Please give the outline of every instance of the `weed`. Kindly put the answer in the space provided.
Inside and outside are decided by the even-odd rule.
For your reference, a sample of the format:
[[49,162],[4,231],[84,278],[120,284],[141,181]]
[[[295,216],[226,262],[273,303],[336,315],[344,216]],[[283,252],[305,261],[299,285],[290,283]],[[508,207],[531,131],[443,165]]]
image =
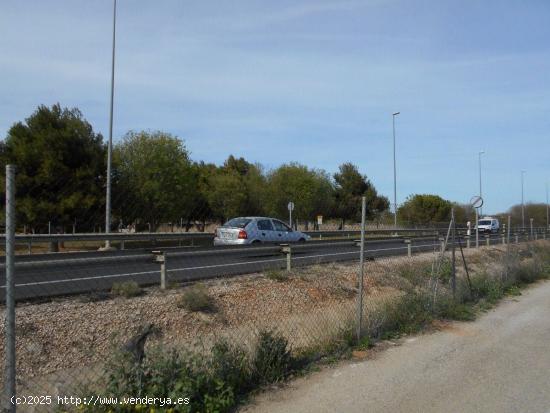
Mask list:
[[364,336],[366,337],[362,337],[356,347],[357,350],[361,350],[363,351],[373,347],[372,339],[368,336]]
[[265,272],[265,274],[266,278],[279,282],[283,282],[288,280],[290,278],[289,277],[288,273],[280,270],[269,270]]
[[518,286],[514,285],[513,285],[506,289],[506,294],[514,296],[519,296],[522,294],[520,289]]
[[191,286],[186,289],[177,301],[177,306],[192,312],[213,312],[216,310],[213,298],[209,295],[206,285],[198,283]]
[[142,294],[142,290],[140,286],[134,281],[125,281],[127,282],[114,283],[111,290],[112,295],[117,296],[122,296],[128,298],[134,297]]

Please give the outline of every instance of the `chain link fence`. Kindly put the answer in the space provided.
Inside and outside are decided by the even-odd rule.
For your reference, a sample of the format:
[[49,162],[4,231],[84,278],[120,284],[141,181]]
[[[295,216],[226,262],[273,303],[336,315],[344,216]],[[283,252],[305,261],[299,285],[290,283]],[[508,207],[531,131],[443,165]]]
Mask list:
[[[412,232],[395,236],[395,228],[384,237],[368,237],[366,221],[341,238],[327,237],[303,243],[268,243],[249,247],[213,246],[180,239],[145,238],[141,240],[113,239],[111,246],[117,249],[97,252],[78,244],[66,252],[50,253],[37,249],[28,254],[28,240],[15,232],[13,188],[7,187],[6,256],[3,264],[1,349],[6,369],[2,377],[3,405],[7,411],[39,412],[64,411],[230,411],[250,390],[282,380],[316,362],[351,355],[360,357],[379,341],[411,334],[439,319],[472,319],[476,308],[486,308],[507,293],[513,293],[519,284],[530,282],[549,274],[550,250],[546,231],[536,229],[531,233],[516,233],[508,226],[507,232],[482,237],[478,247],[452,220],[439,231]],[[90,242],[97,248],[98,238],[90,241],[73,240],[69,237],[47,242],[67,243]],[[16,239],[24,246],[15,254]],[[94,211],[85,221],[98,220]],[[157,234],[171,233],[167,227]]]

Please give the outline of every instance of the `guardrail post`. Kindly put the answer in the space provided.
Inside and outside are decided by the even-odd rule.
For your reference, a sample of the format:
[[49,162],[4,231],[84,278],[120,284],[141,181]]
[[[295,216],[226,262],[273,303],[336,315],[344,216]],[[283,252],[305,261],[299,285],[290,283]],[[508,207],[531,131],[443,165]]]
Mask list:
[[291,257],[292,253],[290,244],[281,244],[281,252],[285,254],[286,254],[286,269],[287,271],[291,271]]
[[29,241],[28,244],[28,254],[31,255],[32,253],[32,241]]
[[490,246],[490,234],[487,234],[486,237],[486,245],[489,246]]
[[515,233],[515,243],[518,244],[519,242],[519,234],[517,233]]
[[441,237],[439,238],[440,244],[441,253],[444,253],[445,251],[445,238]]
[[162,290],[166,289],[166,255],[164,251],[154,250],[156,251],[152,251],[153,257],[153,262],[156,262],[160,264],[160,287]]
[[121,250],[124,250],[125,248],[125,241],[123,240],[121,240],[120,247]]
[[468,235],[466,235],[466,245],[467,249],[470,249],[471,245],[470,244],[470,236]]
[[405,239],[404,241],[407,246],[407,251],[408,257],[411,257],[412,255],[412,240],[410,239]]
[[538,232],[539,231],[535,232],[535,240],[538,240]]
[[504,232],[502,235],[502,244],[505,245],[506,245],[506,237]]

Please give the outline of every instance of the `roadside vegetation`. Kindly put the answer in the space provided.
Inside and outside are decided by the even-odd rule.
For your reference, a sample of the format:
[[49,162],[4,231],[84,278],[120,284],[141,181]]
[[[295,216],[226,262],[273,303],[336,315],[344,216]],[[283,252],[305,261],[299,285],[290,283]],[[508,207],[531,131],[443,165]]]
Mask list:
[[[456,292],[454,296],[450,287],[450,262],[444,261],[438,276],[434,278],[432,263],[420,260],[400,261],[395,265],[381,264],[368,282],[369,288],[390,289],[394,292],[392,298],[375,307],[366,307],[362,338],[357,342],[353,316],[335,327],[329,340],[314,342],[305,347],[291,347],[287,329],[258,329],[252,342],[240,341],[238,336],[216,338],[210,345],[206,343],[202,348],[171,350],[158,346],[148,347],[145,359],[137,361],[126,352],[117,352],[108,368],[102,394],[109,396],[134,395],[163,396],[183,393],[192,400],[189,405],[175,407],[164,411],[199,412],[228,412],[247,399],[250,393],[273,383],[278,383],[315,368],[319,362],[331,362],[359,354],[365,354],[384,340],[392,340],[433,327],[436,320],[473,320],[478,314],[491,308],[506,295],[519,296],[523,287],[542,279],[550,279],[550,246],[548,242],[539,242],[520,247],[512,247],[509,253],[498,250],[488,250],[484,253],[470,256],[470,282],[461,272],[457,280]],[[200,284],[193,288],[186,288],[180,300],[191,311],[208,311],[216,302],[209,294],[205,285]],[[315,278],[296,273],[285,279],[285,285],[293,279],[314,284]],[[118,409],[113,411],[147,411],[143,406],[133,410]],[[279,281],[279,275],[267,275],[272,280]],[[340,288],[334,280],[334,292]],[[350,302],[354,301],[353,295],[348,295]]]

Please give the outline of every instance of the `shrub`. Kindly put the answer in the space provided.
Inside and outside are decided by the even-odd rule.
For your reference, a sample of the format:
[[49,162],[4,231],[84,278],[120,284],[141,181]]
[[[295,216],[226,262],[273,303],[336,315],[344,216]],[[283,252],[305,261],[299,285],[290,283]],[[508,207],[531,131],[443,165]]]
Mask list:
[[409,292],[392,302],[388,303],[384,309],[386,317],[382,326],[380,326],[380,333],[384,336],[393,336],[412,333],[417,331],[427,323],[431,321],[432,317],[430,311],[431,304],[429,295],[422,292]]
[[493,303],[497,302],[504,294],[504,290],[502,285],[500,281],[492,278],[488,276],[484,272],[472,278],[472,290],[474,297],[478,299],[483,298],[487,299],[488,302]]
[[186,289],[177,301],[177,306],[192,312],[211,312],[215,311],[214,299],[209,294],[207,288],[204,284],[194,284]]
[[541,278],[542,274],[541,275],[541,270],[536,264],[532,258],[527,260],[520,263],[516,270],[516,277],[519,282],[527,284],[531,283]]
[[227,340],[223,339],[215,343],[211,351],[212,355],[211,365],[214,376],[232,388],[236,394],[243,394],[252,387],[252,373],[249,359],[246,352],[241,347],[230,344]]
[[273,331],[265,330],[260,332],[253,361],[254,374],[257,381],[262,384],[277,382],[282,380],[286,377],[290,370],[292,365],[292,358],[287,339],[283,336]]
[[114,283],[111,290],[112,295],[117,296],[122,296],[128,298],[137,296],[142,294],[142,290],[136,281],[127,281],[126,282]]
[[474,310],[472,306],[461,302],[456,300],[450,295],[445,295],[447,296],[442,296],[437,300],[434,313],[438,317],[451,320],[467,321],[471,321],[475,319],[475,314]]
[[[228,411],[235,403],[234,389],[214,373],[209,364],[211,359],[206,356],[188,352],[179,353],[174,351],[168,352],[158,349],[148,354],[141,364],[136,362],[128,353],[119,352],[108,365],[107,383],[105,397],[114,397],[144,395],[151,397],[159,397],[176,399],[182,395],[189,397],[190,401],[189,405],[177,406],[178,411],[189,412],[201,411],[212,412],[219,412]],[[89,411],[102,411],[95,407]],[[127,411],[121,407],[118,411]],[[107,407],[102,410],[107,412]],[[109,405],[109,411],[113,411]]]

